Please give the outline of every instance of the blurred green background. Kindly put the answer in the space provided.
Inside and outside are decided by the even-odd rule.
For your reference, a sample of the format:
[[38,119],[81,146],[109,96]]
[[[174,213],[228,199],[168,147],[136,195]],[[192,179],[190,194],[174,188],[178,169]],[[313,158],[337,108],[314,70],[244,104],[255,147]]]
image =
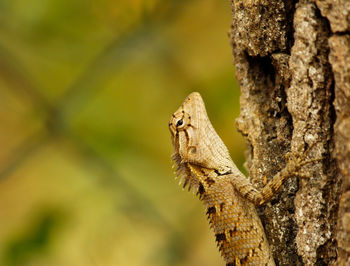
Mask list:
[[171,115],[191,91],[199,91],[205,100],[210,118],[229,149],[234,160],[241,166],[244,146],[242,138],[235,130],[234,121],[239,112],[239,91],[234,79],[231,50],[227,34],[231,19],[229,1],[169,0],[103,0],[99,1],[77,0],[0,0],[0,208],[0,265],[9,266],[73,265],[223,265],[205,217],[204,206],[190,193],[184,193],[174,178],[170,158],[172,148],[167,124]]

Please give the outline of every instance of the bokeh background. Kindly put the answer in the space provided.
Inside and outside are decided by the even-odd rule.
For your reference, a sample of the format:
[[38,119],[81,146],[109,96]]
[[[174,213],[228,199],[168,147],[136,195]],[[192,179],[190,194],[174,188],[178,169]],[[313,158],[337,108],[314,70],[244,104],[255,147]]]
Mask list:
[[103,0],[97,1],[77,0],[0,0],[0,251],[0,265],[44,266],[148,265],[223,265],[212,234],[206,221],[204,207],[192,194],[183,192],[174,178],[170,158],[172,148],[167,124],[171,115],[191,91],[199,91],[205,100],[209,115],[216,129],[227,145],[235,162],[242,167],[244,146],[242,138],[235,130],[234,121],[239,112],[239,90],[234,78],[231,50],[227,34],[231,19],[229,1],[207,0]]

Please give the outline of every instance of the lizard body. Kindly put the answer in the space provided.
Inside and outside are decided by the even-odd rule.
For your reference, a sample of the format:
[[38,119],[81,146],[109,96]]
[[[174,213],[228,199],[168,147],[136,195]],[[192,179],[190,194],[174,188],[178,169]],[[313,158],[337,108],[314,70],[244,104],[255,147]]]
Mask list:
[[300,163],[305,157],[293,157],[294,163],[289,164],[272,178],[270,182],[259,192],[238,169],[232,160],[225,145],[215,131],[207,115],[204,103],[199,93],[193,92],[187,97],[183,103],[170,119],[169,125],[174,151],[172,158],[175,164],[177,173],[184,188],[193,189],[205,205],[210,224],[214,232],[219,249],[227,265],[260,265],[271,266],[275,264],[262,224],[255,207],[264,203],[272,198],[279,190],[284,181],[295,174],[306,162]]

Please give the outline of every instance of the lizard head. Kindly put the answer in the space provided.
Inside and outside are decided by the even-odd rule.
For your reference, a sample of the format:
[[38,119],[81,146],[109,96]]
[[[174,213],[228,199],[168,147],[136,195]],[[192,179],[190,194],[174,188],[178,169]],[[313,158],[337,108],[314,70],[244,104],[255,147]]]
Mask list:
[[193,187],[198,188],[200,182],[195,174],[191,171],[191,167],[205,171],[210,170],[214,171],[218,175],[228,174],[231,171],[233,162],[225,145],[215,131],[208,117],[203,100],[199,93],[193,92],[188,96],[180,107],[171,117],[169,123],[169,127],[174,148],[174,152],[172,157],[177,167],[177,171],[181,178],[180,182],[184,182],[184,186],[189,183],[189,188]]

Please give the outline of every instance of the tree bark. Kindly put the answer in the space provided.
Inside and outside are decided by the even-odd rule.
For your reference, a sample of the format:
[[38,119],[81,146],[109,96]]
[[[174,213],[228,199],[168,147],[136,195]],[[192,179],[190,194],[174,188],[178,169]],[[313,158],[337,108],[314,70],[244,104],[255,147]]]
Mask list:
[[287,0],[232,0],[232,27],[230,33],[237,78],[241,91],[241,109],[240,116],[236,121],[237,128],[245,137],[248,145],[246,165],[253,183],[260,188],[276,173],[284,167],[287,161],[285,157],[287,152],[304,151],[315,142],[309,158],[323,158],[322,161],[312,163],[304,167],[299,175],[287,181],[282,190],[274,199],[259,210],[277,265],[350,265],[350,0],[303,0],[299,1]]

